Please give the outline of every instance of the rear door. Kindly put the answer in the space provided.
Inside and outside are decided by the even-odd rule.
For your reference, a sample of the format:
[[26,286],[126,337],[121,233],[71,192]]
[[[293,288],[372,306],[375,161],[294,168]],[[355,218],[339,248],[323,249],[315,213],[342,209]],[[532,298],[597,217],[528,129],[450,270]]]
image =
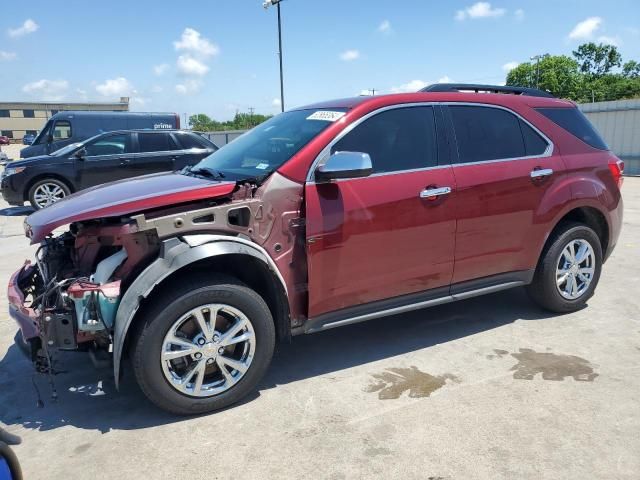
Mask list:
[[178,145],[171,132],[149,131],[149,132],[137,132],[137,152],[133,157],[129,165],[127,166],[131,176],[136,176],[160,172],[173,171],[174,161],[181,156],[181,147]]
[[[374,170],[371,176],[317,184],[311,179],[306,186],[307,245],[309,289],[309,317],[313,317],[347,308],[441,287],[443,295],[447,293],[453,269],[455,222],[455,188],[453,175],[446,153],[440,149],[436,129],[439,107],[427,106],[411,106],[381,111],[364,120],[333,145],[330,151],[349,151],[369,153]],[[426,199],[423,192],[440,187],[450,187],[451,194]]]
[[84,188],[125,178],[131,176],[127,168],[134,154],[133,153],[132,134],[120,132],[101,136],[85,145],[86,155],[81,159],[77,159],[74,155],[78,173],[80,187]]
[[564,175],[564,165],[549,139],[522,118],[511,111],[501,107],[486,105],[461,105],[451,104],[444,108],[450,122],[450,132],[457,147],[455,162],[453,169],[458,189],[457,202],[457,226],[453,283],[457,283],[509,272],[524,272],[535,267],[540,243],[548,232],[542,200],[547,192],[557,187]]

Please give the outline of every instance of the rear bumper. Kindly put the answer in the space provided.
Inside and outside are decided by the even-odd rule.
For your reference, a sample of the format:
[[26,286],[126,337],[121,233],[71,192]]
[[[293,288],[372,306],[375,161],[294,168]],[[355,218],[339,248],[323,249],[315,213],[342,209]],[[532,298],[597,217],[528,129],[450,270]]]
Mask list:
[[24,295],[19,287],[19,281],[28,270],[34,268],[28,260],[22,268],[13,274],[10,278],[7,293],[9,308],[9,315],[15,320],[19,327],[25,342],[31,339],[39,336],[38,321],[37,323],[38,315],[35,310],[25,305]]
[[621,195],[617,206],[609,212],[609,240],[606,251],[603,254],[603,261],[607,260],[615,248],[621,232],[623,220],[623,211],[624,209]]

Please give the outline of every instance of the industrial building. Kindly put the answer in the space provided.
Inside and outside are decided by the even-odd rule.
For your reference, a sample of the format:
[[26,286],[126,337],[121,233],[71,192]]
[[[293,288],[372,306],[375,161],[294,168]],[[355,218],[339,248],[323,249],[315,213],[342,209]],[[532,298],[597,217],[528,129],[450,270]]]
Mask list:
[[600,133],[605,141],[614,153],[625,162],[625,175],[640,175],[640,99],[625,100],[591,103],[578,105],[580,109],[589,119]]
[[21,141],[24,134],[37,134],[51,116],[60,111],[129,111],[129,97],[121,97],[119,102],[83,102],[79,103],[61,102],[0,102],[0,135],[6,136],[14,141]]

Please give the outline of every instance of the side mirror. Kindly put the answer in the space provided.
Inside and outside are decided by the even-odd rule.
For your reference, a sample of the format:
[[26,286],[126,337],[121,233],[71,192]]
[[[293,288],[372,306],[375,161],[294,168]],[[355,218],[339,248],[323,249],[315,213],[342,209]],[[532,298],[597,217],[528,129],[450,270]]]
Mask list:
[[87,152],[85,148],[84,147],[75,152],[74,156],[79,160],[84,160],[86,156]]
[[47,143],[52,143],[54,140],[54,138],[52,134],[49,134],[47,137]]
[[372,172],[372,163],[369,154],[360,152],[344,152],[337,152],[331,155],[327,161],[316,170],[315,175],[315,179],[317,183],[328,182],[337,179],[368,177]]

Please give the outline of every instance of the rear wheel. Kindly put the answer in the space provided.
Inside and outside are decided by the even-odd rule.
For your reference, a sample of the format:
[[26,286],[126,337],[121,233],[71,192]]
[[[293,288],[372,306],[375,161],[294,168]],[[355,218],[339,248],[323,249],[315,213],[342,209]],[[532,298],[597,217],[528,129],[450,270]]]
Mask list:
[[564,313],[574,311],[583,307],[588,299],[593,295],[600,276],[602,264],[602,252],[600,240],[596,233],[586,225],[573,223],[566,225],[557,231],[543,252],[538,264],[532,284],[526,288],[531,298],[544,308],[555,312]]
[[69,187],[63,182],[57,179],[48,178],[37,181],[30,189],[28,194],[31,205],[36,209],[44,208],[62,199],[71,194]]
[[196,281],[183,285],[157,303],[144,317],[144,324],[134,344],[133,364],[138,383],[147,397],[161,408],[176,414],[197,414],[221,409],[238,401],[255,388],[267,369],[271,360],[275,343],[275,328],[269,308],[256,292],[230,278],[219,278]]

